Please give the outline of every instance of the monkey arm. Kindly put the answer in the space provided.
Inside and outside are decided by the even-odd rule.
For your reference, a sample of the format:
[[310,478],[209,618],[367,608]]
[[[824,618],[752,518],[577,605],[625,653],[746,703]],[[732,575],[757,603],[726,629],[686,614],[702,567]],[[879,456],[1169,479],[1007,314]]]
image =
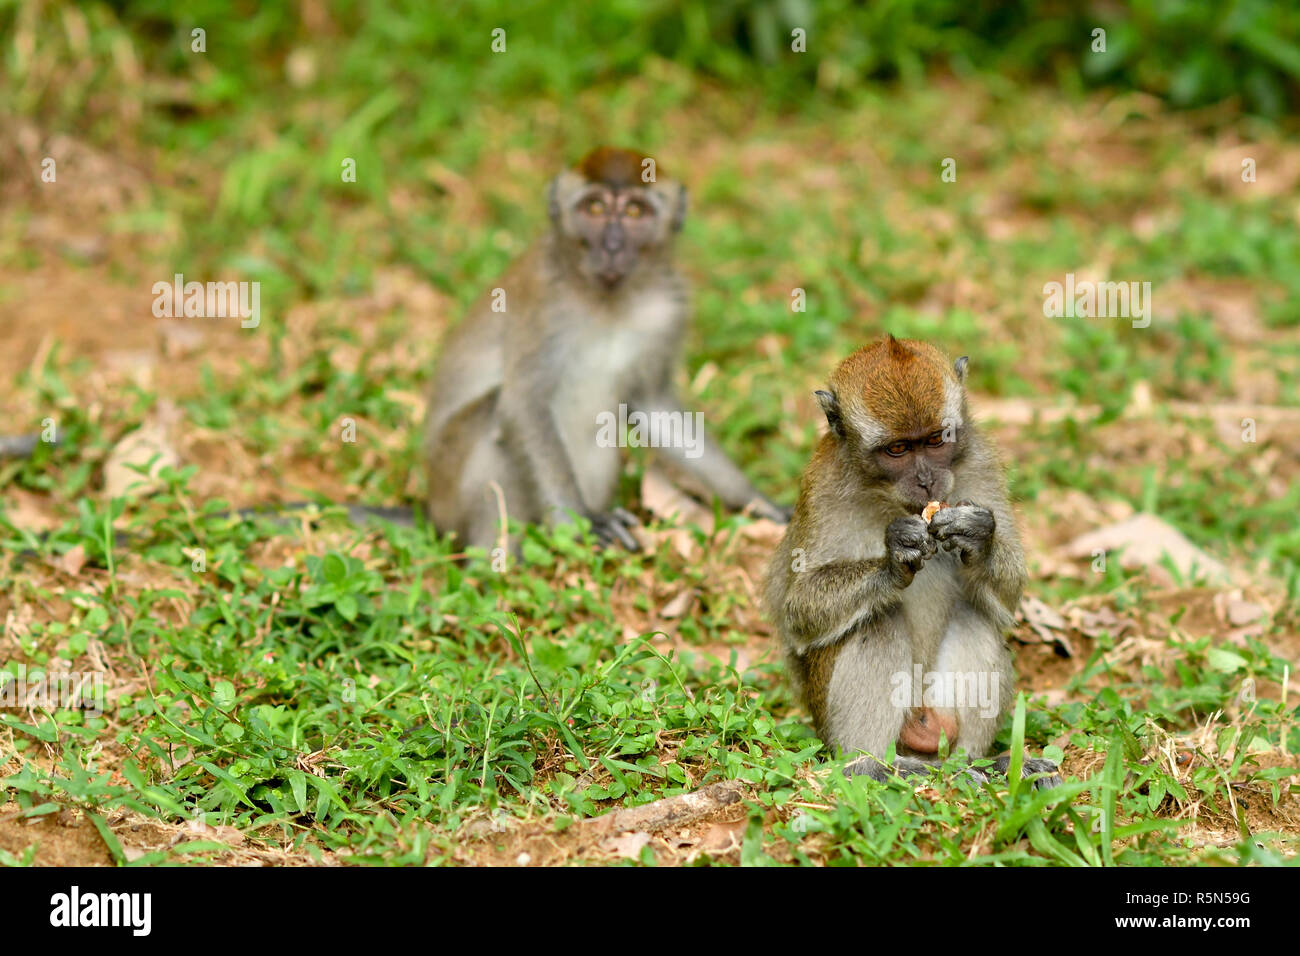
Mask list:
[[[588,509],[551,400],[557,390],[562,366],[551,353],[553,346],[544,335],[520,333],[518,329],[507,329],[505,372],[499,399],[501,433],[500,443],[532,486],[537,504],[548,519],[567,521],[566,510],[586,515]],[[525,328],[539,319],[530,315]]]
[[1026,576],[1023,553],[1018,540],[997,531],[993,537],[988,557],[965,568],[963,576],[967,599],[980,608],[1005,632],[1014,625],[1014,614],[1024,587]]
[[[860,626],[899,610],[904,592],[937,546],[921,516],[908,514],[894,519],[884,530],[884,554],[879,557],[834,560],[804,571],[797,566],[810,554],[828,553],[815,543],[824,539],[804,526],[798,509],[776,560],[787,563],[784,578],[771,592],[773,606],[780,608],[783,631],[797,654],[835,643]],[[806,489],[799,508],[806,504]],[[834,534],[843,529],[836,527],[830,530]]]
[[967,600],[1004,631],[1013,626],[1013,616],[1024,586],[1026,576],[1023,552],[1008,503],[1004,499],[992,501],[990,509],[977,504],[960,505],[934,516],[930,527],[948,550],[955,550],[960,556],[960,579]]
[[806,571],[790,571],[781,612],[784,622],[784,629],[799,654],[836,643],[860,625],[901,608],[904,588],[911,582],[912,574],[885,558],[831,562]]
[[501,414],[503,444],[514,451],[520,468],[531,477],[539,504],[551,519],[568,520],[567,510],[586,515],[588,511],[576,474],[552,411],[546,403],[509,402],[503,390]]

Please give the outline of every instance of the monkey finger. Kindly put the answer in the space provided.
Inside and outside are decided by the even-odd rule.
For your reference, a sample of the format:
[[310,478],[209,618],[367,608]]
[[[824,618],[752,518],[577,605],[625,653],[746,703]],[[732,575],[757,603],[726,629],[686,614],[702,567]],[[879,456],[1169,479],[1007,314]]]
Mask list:
[[1022,766],[1022,775],[1044,774],[1034,781],[1035,788],[1039,790],[1052,789],[1062,785],[1062,778],[1057,774],[1058,766],[1055,761],[1042,758],[1030,758],[1026,757]]
[[641,549],[640,543],[636,540],[622,523],[616,522],[610,522],[609,526],[609,530],[619,543],[623,545],[627,550],[638,553]]
[[933,518],[928,529],[933,537],[942,540],[959,533],[962,526],[959,516],[950,514],[956,509],[948,509]]
[[625,525],[636,526],[640,526],[641,523],[638,517],[632,513],[620,507],[615,507],[612,512],[612,515]]

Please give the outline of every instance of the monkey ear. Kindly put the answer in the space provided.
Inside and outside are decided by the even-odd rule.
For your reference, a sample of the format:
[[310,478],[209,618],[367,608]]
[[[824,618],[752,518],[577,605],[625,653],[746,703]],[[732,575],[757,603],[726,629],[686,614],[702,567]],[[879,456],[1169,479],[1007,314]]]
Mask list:
[[954,366],[954,370],[959,382],[964,384],[966,377],[967,368],[969,361],[969,356],[962,356],[955,361]]
[[837,397],[831,391],[819,390],[813,392],[826,416],[829,428],[838,438],[843,438],[845,434],[841,410]]

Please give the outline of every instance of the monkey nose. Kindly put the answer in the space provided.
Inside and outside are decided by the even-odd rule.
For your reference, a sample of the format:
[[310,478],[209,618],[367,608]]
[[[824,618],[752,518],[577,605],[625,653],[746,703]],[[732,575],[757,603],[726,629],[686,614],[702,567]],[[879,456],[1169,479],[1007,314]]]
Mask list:
[[622,232],[616,225],[611,223],[603,231],[601,237],[601,244],[603,248],[610,253],[614,253],[622,249],[624,245],[624,236]]

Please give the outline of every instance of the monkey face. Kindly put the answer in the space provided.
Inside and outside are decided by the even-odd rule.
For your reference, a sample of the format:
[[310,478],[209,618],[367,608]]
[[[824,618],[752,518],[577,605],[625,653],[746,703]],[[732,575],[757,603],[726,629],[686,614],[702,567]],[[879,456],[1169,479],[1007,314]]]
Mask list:
[[963,357],[951,366],[941,352],[928,344],[891,337],[852,354],[832,374],[830,390],[815,393],[827,419],[831,436],[844,447],[870,487],[889,489],[888,493],[905,508],[917,514],[931,501],[944,501],[952,492],[955,482],[954,469],[965,456],[967,439],[964,380],[968,360]]
[[952,468],[957,452],[957,440],[945,441],[945,432],[941,429],[926,433],[916,433],[894,438],[870,451],[872,463],[893,486],[896,494],[905,507],[918,513],[931,501],[945,501],[951,493],[955,482]]
[[[580,277],[602,291],[613,292],[647,260],[658,259],[681,224],[685,214],[685,189],[669,179],[642,183],[638,157],[628,153],[626,168],[615,178],[593,179],[581,169],[562,172],[551,184],[548,204],[553,225],[566,251],[566,256]],[[596,172],[610,173],[604,166]]]
[[651,191],[637,188],[621,189],[596,186],[580,192],[571,205],[567,219],[582,251],[577,266],[584,277],[606,290],[612,290],[634,272],[645,252],[662,244],[666,237],[660,201]]

